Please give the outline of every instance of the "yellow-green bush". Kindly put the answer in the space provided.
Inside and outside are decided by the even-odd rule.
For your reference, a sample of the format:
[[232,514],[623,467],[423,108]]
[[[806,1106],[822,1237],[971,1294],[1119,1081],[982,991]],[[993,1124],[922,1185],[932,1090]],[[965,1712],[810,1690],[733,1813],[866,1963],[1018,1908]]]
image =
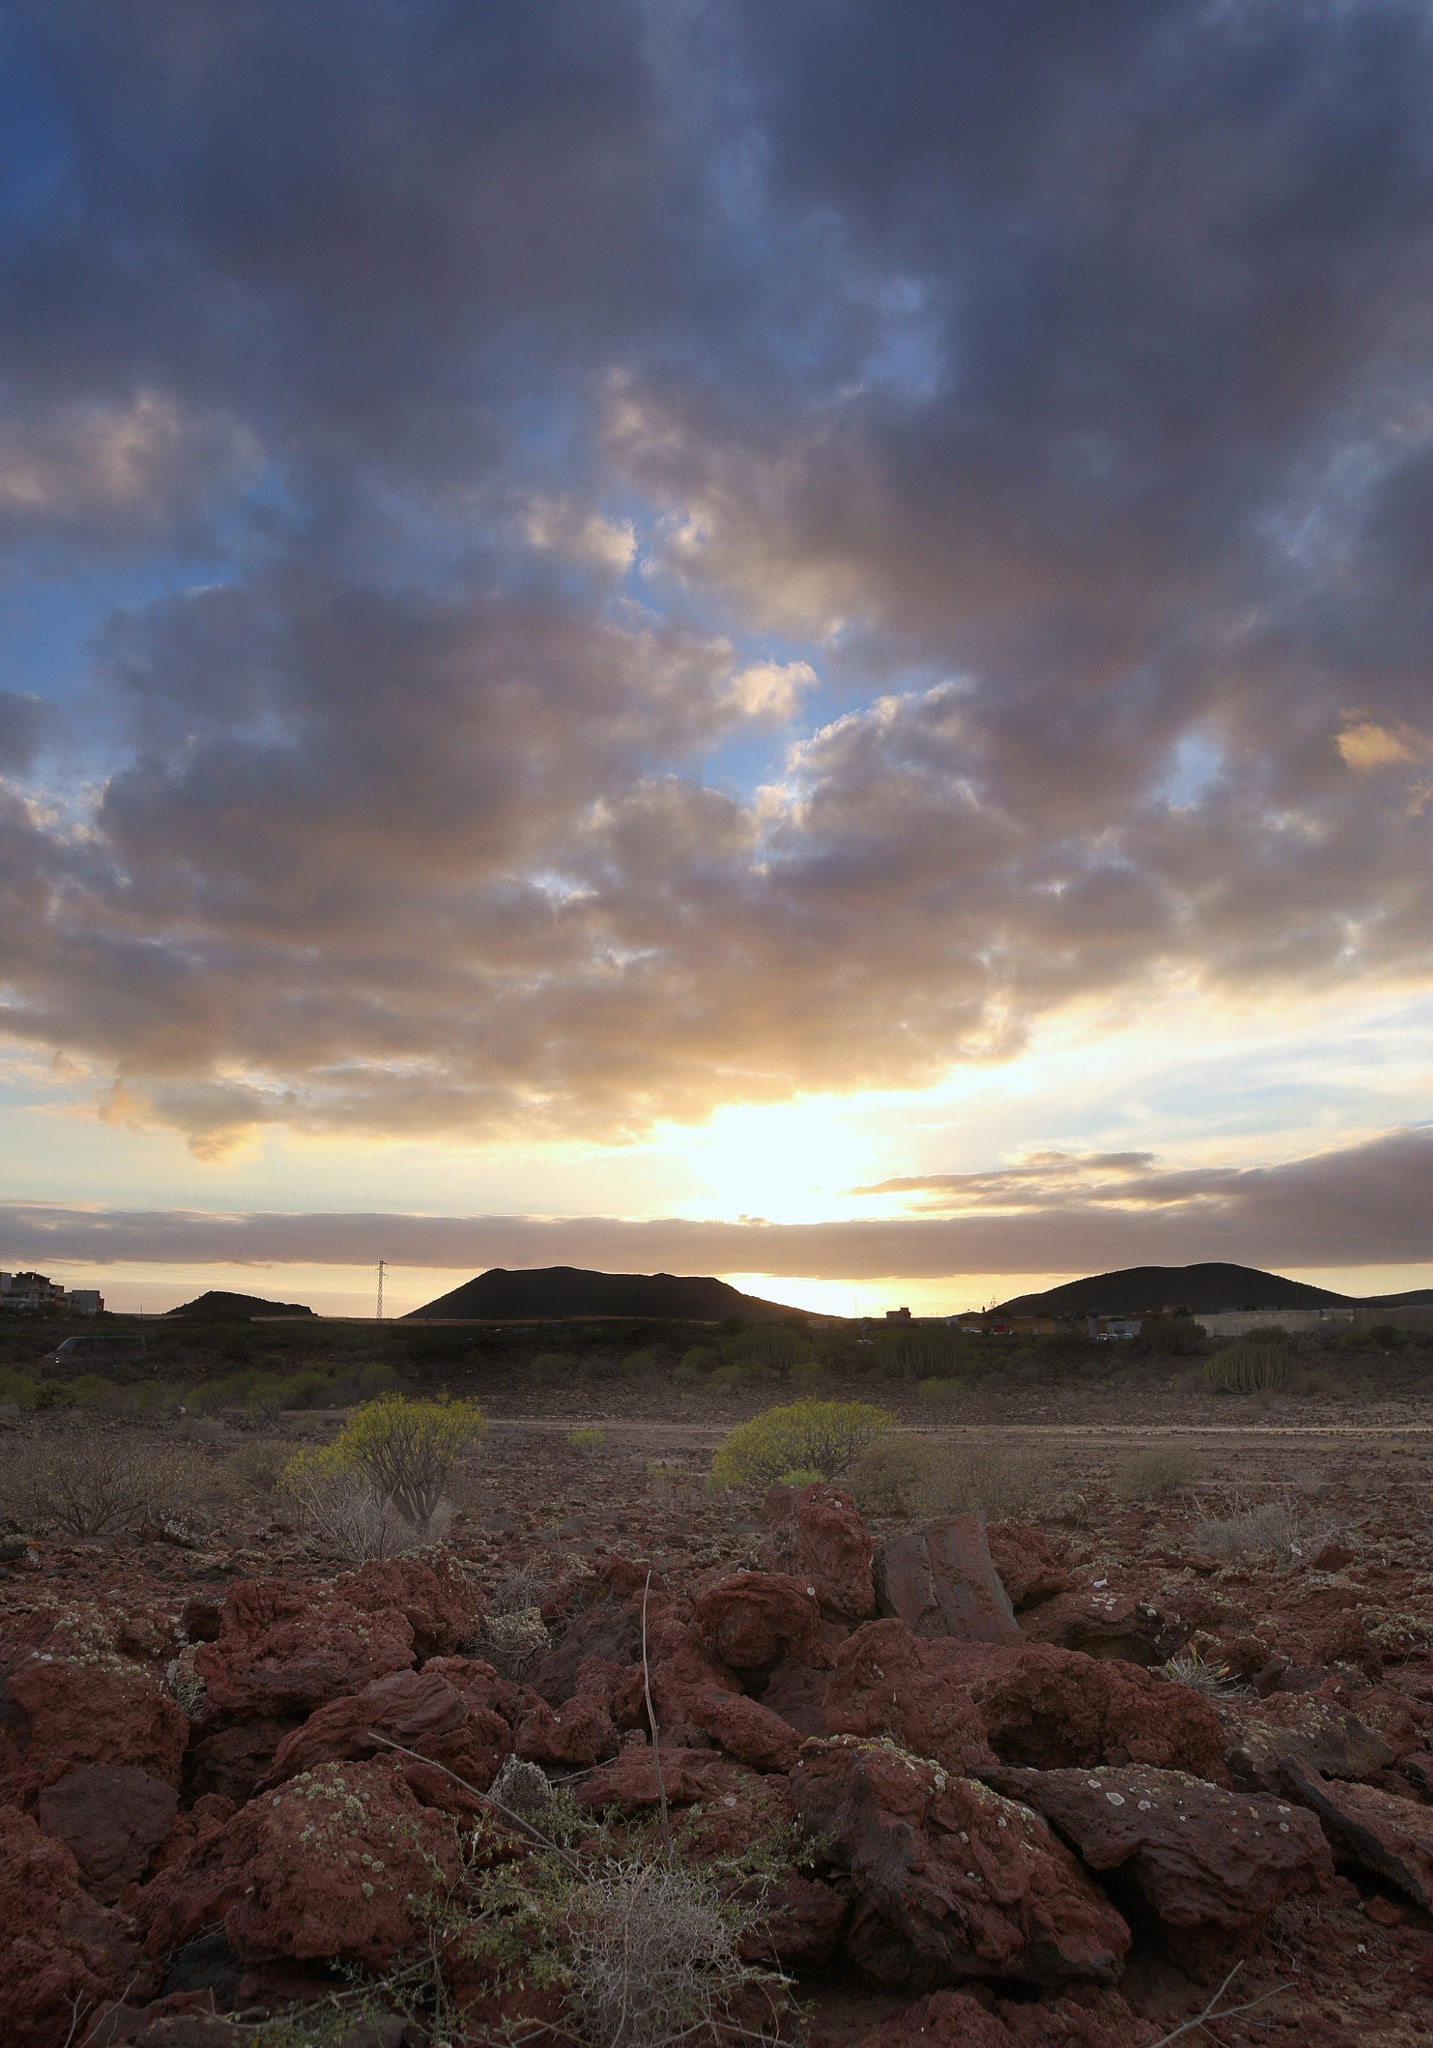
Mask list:
[[1210,1357],[1205,1370],[1207,1382],[1216,1391],[1248,1394],[1282,1390],[1288,1386],[1292,1369],[1289,1351],[1281,1344],[1244,1342],[1234,1344]]
[[36,1406],[37,1392],[35,1381],[28,1375],[12,1368],[0,1368],[0,1403],[13,1404],[23,1409],[28,1409]]
[[721,1487],[744,1487],[771,1484],[792,1471],[815,1472],[828,1481],[844,1471],[865,1447],[894,1426],[895,1416],[869,1403],[804,1400],[769,1410],[732,1430],[719,1446],[714,1457],[712,1478]]
[[436,1511],[446,1482],[464,1451],[479,1438],[487,1426],[482,1410],[473,1402],[448,1398],[416,1399],[390,1392],[356,1409],[331,1444],[297,1453],[284,1469],[284,1484],[298,1490],[331,1481],[357,1479],[379,1501],[392,1504],[407,1523],[417,1529],[426,1529]]

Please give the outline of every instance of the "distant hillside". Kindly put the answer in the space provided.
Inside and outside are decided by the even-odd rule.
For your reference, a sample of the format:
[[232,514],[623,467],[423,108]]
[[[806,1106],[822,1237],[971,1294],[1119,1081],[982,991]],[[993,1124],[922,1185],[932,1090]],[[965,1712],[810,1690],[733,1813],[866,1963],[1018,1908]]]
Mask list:
[[191,1301],[167,1312],[169,1316],[213,1321],[240,1320],[255,1316],[282,1316],[311,1315],[315,1312],[306,1305],[274,1302],[240,1293],[212,1290]]
[[1216,1262],[1177,1267],[1147,1266],[1121,1270],[1073,1281],[1041,1293],[1027,1294],[998,1305],[1001,1313],[1027,1315],[1118,1315],[1157,1310],[1166,1305],[1186,1304],[1196,1315],[1243,1309],[1298,1309],[1350,1306],[1351,1298],[1263,1271],[1233,1264]]
[[515,1320],[596,1317],[645,1317],[676,1320],[717,1321],[729,1316],[772,1318],[791,1315],[791,1308],[742,1294],[717,1278],[605,1273],[562,1266],[544,1269],[492,1269],[411,1313],[407,1320],[472,1319]]

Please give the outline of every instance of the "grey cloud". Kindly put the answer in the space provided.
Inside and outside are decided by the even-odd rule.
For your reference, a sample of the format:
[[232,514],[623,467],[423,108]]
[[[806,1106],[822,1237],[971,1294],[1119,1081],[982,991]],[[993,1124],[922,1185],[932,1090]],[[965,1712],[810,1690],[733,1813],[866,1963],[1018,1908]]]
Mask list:
[[964,1274],[1098,1271],[1135,1263],[1177,1264],[1220,1259],[1258,1266],[1305,1268],[1426,1262],[1426,1218],[1433,1193],[1433,1126],[1423,1126],[1269,1167],[1151,1174],[1098,1201],[1057,1179],[1044,1189],[1044,1200],[1011,1212],[999,1179],[959,1217],[828,1222],[805,1225],[658,1220],[343,1214],[216,1214],[103,1210],[15,1203],[0,1204],[0,1241],[8,1257],[59,1261],[355,1265],[385,1258],[401,1266],[451,1269],[572,1263],[614,1270],[726,1271],[841,1280],[938,1278]]
[[[251,0],[203,15],[147,0],[112,19],[54,0],[18,10],[12,56],[46,139],[0,226],[0,524],[98,549],[127,534],[224,559],[108,622],[93,671],[122,737],[85,829],[13,805],[3,816],[7,1028],[100,1061],[120,1082],[119,1113],[179,1127],[215,1156],[245,1127],[617,1133],[799,1089],[918,1084],[958,1060],[999,1059],[1060,1004],[1094,995],[1126,1007],[1175,976],[1192,990],[1336,989],[1430,969],[1428,764],[1414,743],[1361,767],[1337,746],[1347,724],[1426,732],[1431,43],[1424,10],[1383,0],[1255,10],[1202,4],[719,4],[669,11],[613,0],[516,0],[476,12],[428,0]],[[708,752],[760,723],[767,701],[732,681],[810,659],[846,710],[801,733],[760,792],[707,772]],[[1194,796],[1177,787],[1191,739],[1209,762]]]

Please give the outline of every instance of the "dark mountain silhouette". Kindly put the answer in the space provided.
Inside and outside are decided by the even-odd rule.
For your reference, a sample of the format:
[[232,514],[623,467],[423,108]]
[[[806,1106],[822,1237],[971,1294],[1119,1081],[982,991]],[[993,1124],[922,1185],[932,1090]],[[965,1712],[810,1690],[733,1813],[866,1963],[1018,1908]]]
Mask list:
[[1026,1294],[998,1305],[1001,1312],[1024,1315],[1130,1315],[1157,1310],[1168,1305],[1187,1305],[1195,1315],[1242,1309],[1299,1309],[1352,1306],[1352,1298],[1264,1271],[1229,1263],[1216,1262],[1177,1267],[1147,1266],[1121,1270],[1073,1281],[1039,1293]]
[[240,1293],[212,1290],[191,1301],[167,1312],[169,1316],[217,1321],[238,1320],[255,1316],[284,1316],[311,1315],[315,1312],[306,1305],[274,1302]]
[[645,1317],[675,1320],[718,1321],[729,1316],[766,1319],[791,1315],[791,1308],[745,1295],[716,1278],[607,1273],[562,1266],[543,1269],[492,1269],[413,1312],[404,1320],[488,1319],[495,1320],[537,1320],[594,1317]]

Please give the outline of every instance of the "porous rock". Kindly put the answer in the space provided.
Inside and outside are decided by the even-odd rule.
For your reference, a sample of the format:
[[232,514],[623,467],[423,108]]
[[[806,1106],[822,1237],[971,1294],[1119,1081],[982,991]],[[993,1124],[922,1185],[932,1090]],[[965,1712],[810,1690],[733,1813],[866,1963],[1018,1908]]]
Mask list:
[[837,1953],[850,1908],[850,1898],[830,1884],[790,1870],[766,1888],[761,1898],[761,1921],[744,1938],[741,1951],[744,1959],[757,1964],[775,1960],[782,1969],[822,1969],[831,1962]]
[[1186,1688],[1126,1664],[1042,1646],[963,1644],[947,1639],[915,1637],[894,1620],[866,1624],[841,1646],[824,1706],[833,1733],[886,1734],[958,1771],[977,1766],[983,1753],[1007,1763],[1046,1769],[1135,1762],[1176,1769],[1219,1783],[1228,1782],[1223,1761],[1226,1739],[1218,1715],[1208,1701]]
[[91,1662],[38,1650],[20,1659],[7,1674],[8,1708],[0,1761],[9,1795],[22,1798],[80,1764],[103,1764],[135,1768],[171,1784],[177,1784],[189,1728],[187,1717],[149,1669],[114,1657]]
[[827,1665],[830,1659],[820,1634],[821,1613],[813,1588],[793,1577],[767,1573],[744,1572],[729,1576],[702,1593],[694,1604],[689,1626],[694,1639],[720,1663],[745,1676],[766,1675],[784,1658],[810,1666]]
[[1375,1778],[1392,1764],[1395,1754],[1383,1736],[1336,1703],[1308,1694],[1282,1693],[1257,1702],[1233,1700],[1221,1706],[1221,1715],[1232,1738],[1226,1761],[1235,1784],[1276,1793],[1283,1788],[1285,1766],[1295,1764],[1321,1775],[1354,1781]]
[[811,1587],[824,1615],[851,1624],[874,1617],[876,1611],[871,1540],[850,1497],[832,1485],[815,1485],[799,1490],[778,1485],[770,1488],[762,1509],[770,1529],[762,1551],[762,1562],[769,1572],[786,1574]]
[[359,1571],[338,1582],[338,1593],[360,1612],[374,1616],[390,1609],[402,1613],[412,1630],[415,1654],[421,1659],[459,1654],[471,1640],[482,1609],[477,1587],[449,1558],[440,1556],[433,1562],[418,1558],[374,1559],[364,1564]]
[[1026,1612],[1019,1626],[1027,1640],[1147,1667],[1161,1665],[1185,1646],[1191,1631],[1189,1625],[1158,1608],[1137,1593],[1086,1580],[1039,1603]]
[[1290,1763],[1284,1773],[1291,1793],[1317,1814],[1339,1853],[1400,1889],[1426,1911],[1433,1910],[1433,1810],[1412,1797],[1401,1797],[1376,1787],[1350,1783],[1329,1782],[1298,1763]]
[[251,1800],[182,1867],[152,1880],[134,1906],[147,1929],[147,1949],[156,1956],[174,1949],[218,1921],[243,1962],[252,1964],[287,1959],[386,1966],[424,1939],[416,1903],[457,1874],[458,1856],[452,1821],[420,1803],[399,1771],[385,1760],[325,1764]]
[[139,1880],[151,1858],[174,1824],[179,1796],[171,1784],[131,1765],[78,1765],[41,1792],[36,1815],[45,1834],[66,1843],[87,1885],[100,1897],[113,1903],[129,1883]]
[[1041,1813],[1094,1872],[1118,1870],[1166,1932],[1176,1959],[1200,1968],[1249,1949],[1263,1933],[1275,1908],[1287,1897],[1327,1888],[1334,1873],[1326,1842],[1312,1815],[1289,1802],[1251,1799],[1180,1773],[1147,1768],[1042,1771],[998,1767],[984,1774],[986,1782]]
[[983,1515],[963,1514],[888,1541],[875,1555],[874,1573],[879,1613],[900,1619],[916,1636],[947,1636],[965,1642],[1017,1642],[1022,1639],[1010,1599],[994,1567],[987,1541]]
[[1060,1563],[1043,1532],[1029,1524],[1012,1518],[987,1524],[986,1535],[991,1559],[1017,1615],[1074,1586],[1074,1575]]
[[323,1705],[279,1744],[265,1783],[273,1786],[323,1763],[373,1755],[383,1749],[382,1737],[446,1767],[483,1791],[513,1744],[509,1724],[495,1708],[499,1677],[492,1667],[472,1659],[431,1659],[421,1671],[399,1671],[377,1679],[357,1693]]
[[60,2048],[73,2039],[76,2013],[136,1991],[142,1999],[154,1994],[156,1973],[131,1943],[121,1920],[83,1891],[76,1861],[64,1843],[44,1835],[34,1819],[14,1807],[0,1808],[0,1925],[6,1932],[0,1951],[0,2040],[31,2048]]
[[610,1714],[613,1687],[624,1675],[619,1667],[599,1657],[592,1657],[580,1668],[574,1693],[556,1709],[537,1696],[515,1727],[513,1745],[517,1756],[528,1760],[574,1767],[590,1766],[615,1754],[622,1740]]
[[315,1599],[311,1591],[280,1579],[239,1581],[224,1602],[217,1640],[199,1645],[194,1653],[195,1672],[204,1682],[211,1710],[232,1719],[305,1712],[356,1691],[374,1679],[414,1664],[414,1632],[404,1614],[395,1606],[368,1613],[338,1595]]
[[862,2037],[856,2048],[1143,2048],[1158,2032],[1152,2023],[1138,2018],[1117,1991],[1083,1987],[1039,2002],[1016,2002],[966,1990],[941,1990],[907,2008]]
[[1053,1986],[1074,1980],[1114,1981],[1130,1943],[1128,1927],[1044,1821],[1030,1810],[891,1745],[840,1738],[806,1743],[791,1785],[806,1828],[828,1840],[830,1856],[850,1874],[856,1900],[845,1938],[845,1949],[864,1974],[881,1984],[919,1989],[985,1976]]

